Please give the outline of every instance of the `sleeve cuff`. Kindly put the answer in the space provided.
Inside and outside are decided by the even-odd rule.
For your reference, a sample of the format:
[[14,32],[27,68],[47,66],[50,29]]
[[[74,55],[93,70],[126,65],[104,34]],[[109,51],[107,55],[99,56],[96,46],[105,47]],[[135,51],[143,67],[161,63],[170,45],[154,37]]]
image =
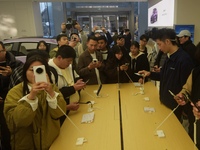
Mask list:
[[17,102],[25,101],[30,104],[31,107],[34,112],[38,107],[38,100],[37,96],[36,99],[32,100],[28,99],[28,95],[27,95],[23,97]]
[[55,94],[54,97],[51,97],[47,92],[47,99],[46,97],[49,107],[51,107],[52,109],[56,109],[57,107],[57,96],[60,94],[54,91]]

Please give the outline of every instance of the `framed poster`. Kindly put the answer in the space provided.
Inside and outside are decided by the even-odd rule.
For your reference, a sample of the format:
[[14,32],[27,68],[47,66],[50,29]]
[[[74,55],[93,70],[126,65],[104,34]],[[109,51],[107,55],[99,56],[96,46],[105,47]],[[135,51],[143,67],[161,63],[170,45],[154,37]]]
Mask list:
[[193,25],[174,25],[174,29],[176,33],[176,35],[179,34],[180,31],[183,30],[189,30],[191,34],[191,39],[194,43],[194,32],[195,26]]

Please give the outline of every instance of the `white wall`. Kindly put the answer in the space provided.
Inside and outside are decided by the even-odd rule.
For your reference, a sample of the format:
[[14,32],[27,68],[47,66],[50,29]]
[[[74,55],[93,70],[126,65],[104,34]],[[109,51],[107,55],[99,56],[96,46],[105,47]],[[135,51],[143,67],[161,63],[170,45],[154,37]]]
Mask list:
[[190,25],[195,25],[194,40],[194,44],[198,44],[196,43],[200,42],[200,19],[199,14],[200,4],[200,0],[176,0],[175,7],[175,24]]
[[14,2],[8,1],[2,1],[4,2],[0,2],[0,40],[7,38],[14,37],[33,36],[39,35],[43,35],[42,30],[42,24],[41,17],[39,9],[39,3],[37,2],[33,2],[29,1],[27,2],[17,1],[19,2],[13,1]]

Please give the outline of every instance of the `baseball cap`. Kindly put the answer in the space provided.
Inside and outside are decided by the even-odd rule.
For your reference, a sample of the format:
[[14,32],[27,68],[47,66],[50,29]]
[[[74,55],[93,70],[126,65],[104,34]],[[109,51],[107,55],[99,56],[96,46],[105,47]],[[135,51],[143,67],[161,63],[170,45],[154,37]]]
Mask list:
[[186,30],[182,30],[177,36],[177,37],[181,37],[186,36],[191,37],[191,35],[190,31]]

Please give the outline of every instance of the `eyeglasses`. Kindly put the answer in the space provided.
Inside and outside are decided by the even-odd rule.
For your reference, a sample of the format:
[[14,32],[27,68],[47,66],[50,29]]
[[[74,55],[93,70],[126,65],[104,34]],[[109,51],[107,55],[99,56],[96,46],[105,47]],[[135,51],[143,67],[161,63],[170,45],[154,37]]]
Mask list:
[[0,50],[0,53],[2,53],[6,51],[7,50]]

